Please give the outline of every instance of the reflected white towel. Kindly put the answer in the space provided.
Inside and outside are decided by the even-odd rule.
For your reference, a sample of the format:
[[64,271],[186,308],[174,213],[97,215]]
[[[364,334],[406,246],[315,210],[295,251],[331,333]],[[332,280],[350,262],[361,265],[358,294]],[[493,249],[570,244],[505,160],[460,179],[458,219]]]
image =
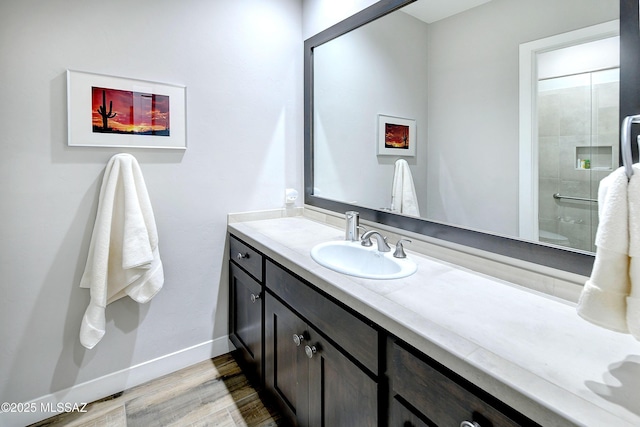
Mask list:
[[80,287],[89,288],[91,299],[82,321],[79,339],[84,347],[91,349],[100,341],[105,332],[105,309],[108,304],[126,295],[140,303],[148,302],[162,287],[164,282],[163,269],[159,254],[157,229],[150,201],[140,168],[135,158],[128,154],[118,154],[111,158],[106,167],[100,191],[97,213],[85,268]]
[[416,193],[410,169],[408,163],[403,159],[398,159],[395,164],[395,169],[393,181],[391,205],[391,211],[408,215],[420,216]]

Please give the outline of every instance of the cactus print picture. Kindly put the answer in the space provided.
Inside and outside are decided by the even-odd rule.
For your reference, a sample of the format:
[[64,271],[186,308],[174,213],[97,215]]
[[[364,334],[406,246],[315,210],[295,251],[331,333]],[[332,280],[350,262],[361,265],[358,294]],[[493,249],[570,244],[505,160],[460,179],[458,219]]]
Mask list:
[[409,126],[395,124],[389,123],[385,123],[385,148],[396,149],[409,149],[410,145],[409,132]]
[[417,143],[416,134],[416,121],[413,119],[409,119],[384,115],[378,115],[378,136],[377,155],[402,156],[415,156]]
[[104,133],[134,135],[170,136],[170,110],[169,96],[106,88],[93,86],[92,91],[92,128],[94,133]]
[[68,145],[82,147],[106,147],[175,149],[186,150],[186,89],[184,85],[157,82],[71,70],[67,70],[67,111]]

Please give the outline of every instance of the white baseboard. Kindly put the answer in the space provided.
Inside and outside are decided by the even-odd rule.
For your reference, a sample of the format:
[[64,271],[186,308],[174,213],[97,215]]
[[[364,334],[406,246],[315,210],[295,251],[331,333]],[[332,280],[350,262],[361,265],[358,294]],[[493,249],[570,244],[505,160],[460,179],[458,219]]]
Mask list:
[[[232,348],[228,336],[224,336],[133,366],[84,383],[78,384],[71,387],[33,400],[22,405],[26,407],[17,407],[11,408],[22,412],[3,412],[0,407],[0,427],[22,427],[56,415],[58,404],[70,406],[75,404],[88,403],[95,401],[168,374],[200,362],[229,352]],[[24,412],[25,408],[30,412]]]

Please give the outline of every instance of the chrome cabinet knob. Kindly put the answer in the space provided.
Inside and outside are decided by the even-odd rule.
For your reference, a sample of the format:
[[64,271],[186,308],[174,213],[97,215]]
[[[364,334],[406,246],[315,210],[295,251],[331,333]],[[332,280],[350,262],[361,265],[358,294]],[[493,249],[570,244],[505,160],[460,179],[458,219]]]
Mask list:
[[464,420],[460,425],[460,427],[482,427],[477,422],[473,421],[468,421]]
[[305,345],[305,352],[307,356],[309,359],[313,358],[314,354],[318,353],[317,352],[317,348],[314,346]]
[[294,342],[296,346],[300,346],[301,344],[305,339],[303,334],[293,334],[293,342]]
[[256,303],[260,298],[260,294],[254,294],[252,293],[250,297],[252,303]]
[[248,252],[243,254],[244,253],[239,252],[236,256],[236,257],[238,260],[247,259],[250,257]]

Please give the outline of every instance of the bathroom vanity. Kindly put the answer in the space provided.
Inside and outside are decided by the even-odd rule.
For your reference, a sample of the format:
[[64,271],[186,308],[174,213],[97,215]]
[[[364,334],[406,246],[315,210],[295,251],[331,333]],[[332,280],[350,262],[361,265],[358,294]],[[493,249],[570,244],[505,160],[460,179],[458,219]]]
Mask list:
[[630,372],[640,361],[640,345],[631,337],[597,328],[576,316],[575,304],[408,250],[408,254],[418,265],[418,271],[408,278],[393,280],[362,279],[337,273],[315,263],[308,254],[315,244],[344,238],[344,230],[300,216],[246,221],[229,220],[230,289],[230,338],[245,362],[247,373],[267,390],[268,395],[295,425],[445,426],[602,425],[640,425],[640,404],[624,398],[625,391],[633,395],[640,378],[616,378],[616,371]]

